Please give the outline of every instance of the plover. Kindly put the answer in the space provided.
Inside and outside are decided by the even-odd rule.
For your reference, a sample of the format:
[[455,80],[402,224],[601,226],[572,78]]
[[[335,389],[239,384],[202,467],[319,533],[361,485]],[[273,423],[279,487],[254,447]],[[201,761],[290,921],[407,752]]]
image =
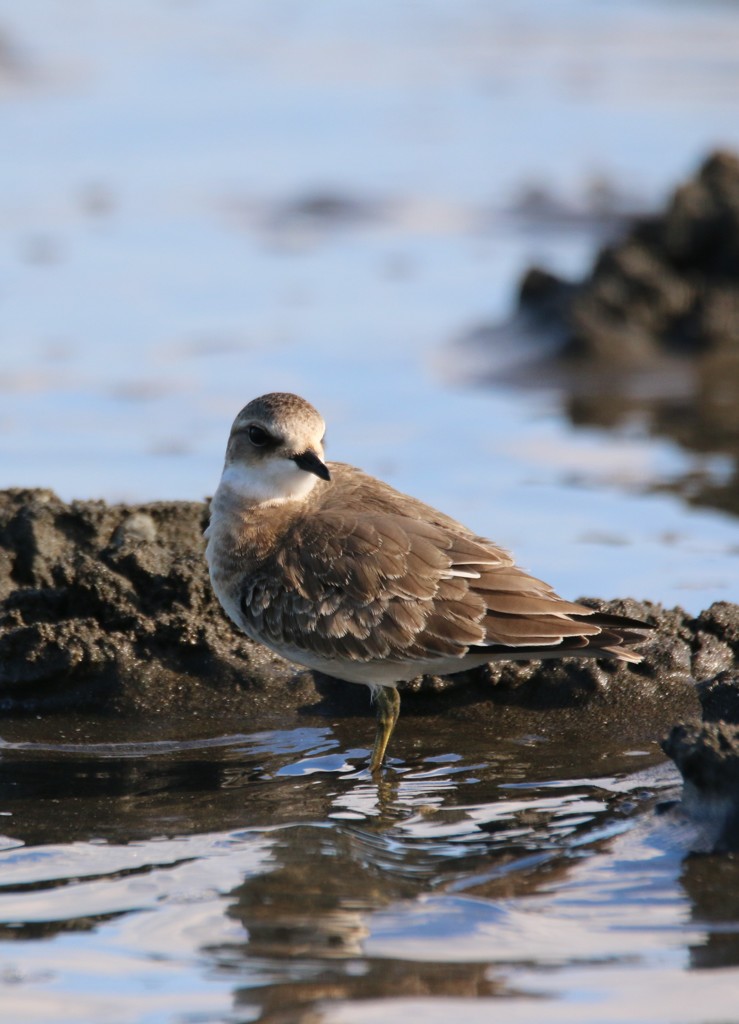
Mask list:
[[329,676],[370,687],[377,705],[377,727],[369,766],[374,773],[380,768],[401,707],[396,684],[426,674],[449,675],[494,661],[573,656],[610,657],[633,663],[642,659],[631,647],[643,640],[649,627],[640,621],[602,613],[559,597],[550,586],[519,568],[506,551],[437,510],[350,465],[324,461],[324,421],[313,405],[291,393],[271,393],[253,400],[238,413],[230,433],[222,476],[212,501],[206,553],[213,588],[226,613],[243,632],[285,658]]

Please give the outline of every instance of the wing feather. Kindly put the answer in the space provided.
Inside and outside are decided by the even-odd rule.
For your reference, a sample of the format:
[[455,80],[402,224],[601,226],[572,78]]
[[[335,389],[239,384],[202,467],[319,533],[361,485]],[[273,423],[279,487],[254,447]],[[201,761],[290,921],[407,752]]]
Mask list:
[[[549,585],[518,568],[507,551],[475,535],[452,520],[385,487],[379,498],[373,483],[372,500],[350,495],[345,507],[339,507],[340,494],[289,526],[273,559],[267,558],[247,579],[241,602],[243,615],[256,634],[275,644],[322,657],[364,662],[379,660],[432,662],[436,659],[463,658],[469,651],[490,651],[491,657],[538,655],[548,648],[555,654],[590,646],[630,660],[638,656],[619,648],[643,639],[638,621],[600,615],[584,605],[562,600]],[[399,510],[399,496],[408,504]]]

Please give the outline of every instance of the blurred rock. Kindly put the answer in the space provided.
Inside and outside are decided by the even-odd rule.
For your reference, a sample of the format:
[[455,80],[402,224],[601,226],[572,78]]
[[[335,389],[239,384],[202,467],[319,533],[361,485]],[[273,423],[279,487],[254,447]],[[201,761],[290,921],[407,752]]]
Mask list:
[[[720,151],[707,158],[697,175],[678,188],[662,214],[634,220],[621,241],[603,248],[590,272],[581,282],[566,282],[547,269],[533,267],[523,277],[519,291],[519,309],[509,323],[497,326],[479,325],[467,333],[461,343],[474,355],[476,383],[485,378],[485,351],[488,355],[491,378],[508,380],[522,386],[555,385],[562,390],[565,409],[574,424],[612,427],[634,422],[649,434],[668,437],[693,453],[725,455],[724,467],[709,466],[663,485],[691,502],[739,513],[739,156]],[[501,352],[517,352],[521,358],[501,374]]]
[[388,218],[390,208],[387,202],[352,195],[329,188],[309,191],[284,201],[265,206],[249,199],[232,198],[223,204],[223,210],[230,223],[248,231],[257,228],[270,245],[288,251],[310,249],[321,243],[329,234],[358,226],[380,224]]
[[[708,158],[696,177],[677,189],[663,215],[638,220],[620,243],[602,250],[590,275],[572,293],[566,314],[571,335],[562,355],[629,367],[665,355],[699,356],[709,352],[739,353],[739,199],[739,157],[721,151]],[[521,298],[530,304],[534,297],[529,289]]]

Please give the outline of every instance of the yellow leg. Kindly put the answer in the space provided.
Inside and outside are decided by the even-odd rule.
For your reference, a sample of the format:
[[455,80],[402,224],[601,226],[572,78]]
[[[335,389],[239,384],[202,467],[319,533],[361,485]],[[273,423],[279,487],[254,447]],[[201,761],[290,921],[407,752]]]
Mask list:
[[370,763],[370,770],[373,774],[380,769],[384,759],[387,746],[398,719],[400,710],[400,695],[395,687],[386,687],[382,686],[375,691],[375,698],[377,706],[377,724],[374,743]]

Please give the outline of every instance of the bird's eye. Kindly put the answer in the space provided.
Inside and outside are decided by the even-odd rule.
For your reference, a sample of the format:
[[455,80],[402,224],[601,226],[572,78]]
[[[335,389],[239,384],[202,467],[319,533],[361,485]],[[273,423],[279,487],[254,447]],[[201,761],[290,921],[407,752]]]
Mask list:
[[248,427],[248,436],[251,443],[257,447],[262,447],[268,444],[270,436],[264,429],[256,425],[253,424]]

